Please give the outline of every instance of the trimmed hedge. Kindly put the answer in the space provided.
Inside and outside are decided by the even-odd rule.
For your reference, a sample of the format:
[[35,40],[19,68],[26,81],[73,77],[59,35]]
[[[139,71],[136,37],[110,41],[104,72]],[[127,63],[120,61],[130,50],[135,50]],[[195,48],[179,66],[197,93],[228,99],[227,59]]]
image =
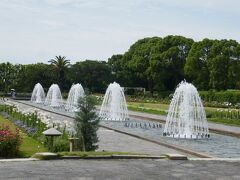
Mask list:
[[[204,106],[215,107],[222,107],[224,108],[229,107],[240,108],[240,90],[236,90],[218,91],[211,90],[209,91],[199,91],[200,96],[203,102],[204,102]],[[147,90],[145,96],[131,95],[126,96],[128,102],[134,102],[156,103],[160,102],[165,104],[169,104],[172,98],[174,92],[168,91],[162,91],[157,93],[154,93],[154,97],[152,97],[150,93]]]
[[212,91],[200,91],[199,93],[201,97],[202,100],[206,102],[214,102],[214,101],[218,103],[224,103],[221,105],[228,106],[235,105],[240,103],[240,90],[229,90],[225,91],[218,91],[220,92]]

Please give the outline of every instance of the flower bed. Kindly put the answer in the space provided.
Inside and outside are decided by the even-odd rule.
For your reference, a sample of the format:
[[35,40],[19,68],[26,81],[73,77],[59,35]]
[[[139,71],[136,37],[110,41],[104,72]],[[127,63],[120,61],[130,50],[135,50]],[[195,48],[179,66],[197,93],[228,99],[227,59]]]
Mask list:
[[19,133],[19,129],[17,127],[15,130],[11,130],[9,127],[9,126],[0,125],[0,157],[13,157],[17,156],[18,152],[19,152],[19,148],[21,144],[22,140]]

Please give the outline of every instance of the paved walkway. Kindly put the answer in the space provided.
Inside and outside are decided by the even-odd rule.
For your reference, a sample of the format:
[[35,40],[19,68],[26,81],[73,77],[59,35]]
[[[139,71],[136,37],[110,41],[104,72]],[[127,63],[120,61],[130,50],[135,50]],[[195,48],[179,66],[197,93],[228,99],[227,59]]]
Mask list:
[[155,179],[153,180],[161,179],[165,180],[166,179],[177,180],[181,179],[192,180],[206,179],[210,180],[214,179],[229,180],[233,179],[240,180],[240,170],[239,172],[240,162],[212,161],[186,161],[154,160],[56,160],[54,161],[40,161],[18,162],[0,162],[0,179],[6,180],[10,179],[15,180],[29,180],[27,179],[36,180],[52,180],[50,179],[58,180],[65,179],[74,180],[114,180],[120,180],[125,179],[138,180]]
[[[213,122],[208,122],[208,125],[211,130],[223,131],[231,133],[238,134],[240,138],[240,126],[230,126],[222,124],[212,123]],[[138,117],[142,117],[147,119],[158,120],[165,122],[166,120],[166,116],[150,114],[149,113],[137,112],[133,111],[129,111],[129,115],[131,116]]]
[[110,151],[114,151],[138,153],[148,154],[155,155],[161,155],[170,153],[173,154],[181,154],[185,155],[189,157],[193,156],[182,152],[181,152],[153,143],[140,139],[127,135],[110,130],[105,129],[101,127],[98,131],[99,141],[99,147],[98,151],[103,151],[101,150]]

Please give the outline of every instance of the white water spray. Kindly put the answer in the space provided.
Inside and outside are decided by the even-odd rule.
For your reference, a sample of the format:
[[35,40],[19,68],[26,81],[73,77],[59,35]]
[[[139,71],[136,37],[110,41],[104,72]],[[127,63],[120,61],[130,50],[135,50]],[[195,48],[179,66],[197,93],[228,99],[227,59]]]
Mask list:
[[82,84],[77,83],[79,84],[76,84],[72,85],[72,86],[69,92],[67,102],[66,107],[65,107],[67,111],[73,112],[77,110],[78,104],[78,100],[79,98],[84,96],[84,90],[82,86],[80,85]]
[[109,85],[106,91],[99,115],[102,120],[123,121],[127,120],[129,119],[127,105],[123,89],[118,83],[114,82]]
[[53,107],[61,107],[63,106],[63,102],[61,92],[59,86],[56,84],[52,84],[48,91],[47,96],[45,100],[45,103],[43,104]]
[[31,102],[40,104],[43,103],[44,103],[45,99],[45,95],[42,85],[39,83],[37,83],[34,87],[31,98]]
[[178,138],[198,138],[209,137],[208,125],[203,105],[196,88],[192,84],[182,81],[178,86],[173,96],[169,109],[167,117],[164,131],[164,135],[166,136]]

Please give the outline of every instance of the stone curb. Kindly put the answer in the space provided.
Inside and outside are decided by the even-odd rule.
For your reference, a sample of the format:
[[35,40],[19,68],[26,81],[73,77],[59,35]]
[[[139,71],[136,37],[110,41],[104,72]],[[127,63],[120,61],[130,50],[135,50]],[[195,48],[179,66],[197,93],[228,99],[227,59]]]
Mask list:
[[3,162],[22,162],[33,161],[37,161],[40,159],[34,158],[16,158],[14,159],[0,159],[0,163]]
[[96,155],[98,156],[88,156],[84,157],[76,156],[63,156],[58,159],[116,159],[114,160],[121,159],[167,159],[167,156],[153,156],[137,155],[100,155],[102,156]]
[[0,163],[3,162],[25,162],[30,161],[49,160],[77,160],[81,159],[94,160],[105,160],[109,159],[113,160],[130,159],[148,159],[152,160],[156,159],[173,160],[187,160],[189,159],[185,156],[180,154],[168,154],[159,156],[143,155],[108,155],[84,156],[60,156],[58,154],[54,153],[47,153],[49,154],[43,153],[37,153],[32,156],[36,158],[25,158],[7,159],[0,159]]
[[188,158],[188,160],[193,161],[223,161],[236,162],[240,162],[240,158]]

